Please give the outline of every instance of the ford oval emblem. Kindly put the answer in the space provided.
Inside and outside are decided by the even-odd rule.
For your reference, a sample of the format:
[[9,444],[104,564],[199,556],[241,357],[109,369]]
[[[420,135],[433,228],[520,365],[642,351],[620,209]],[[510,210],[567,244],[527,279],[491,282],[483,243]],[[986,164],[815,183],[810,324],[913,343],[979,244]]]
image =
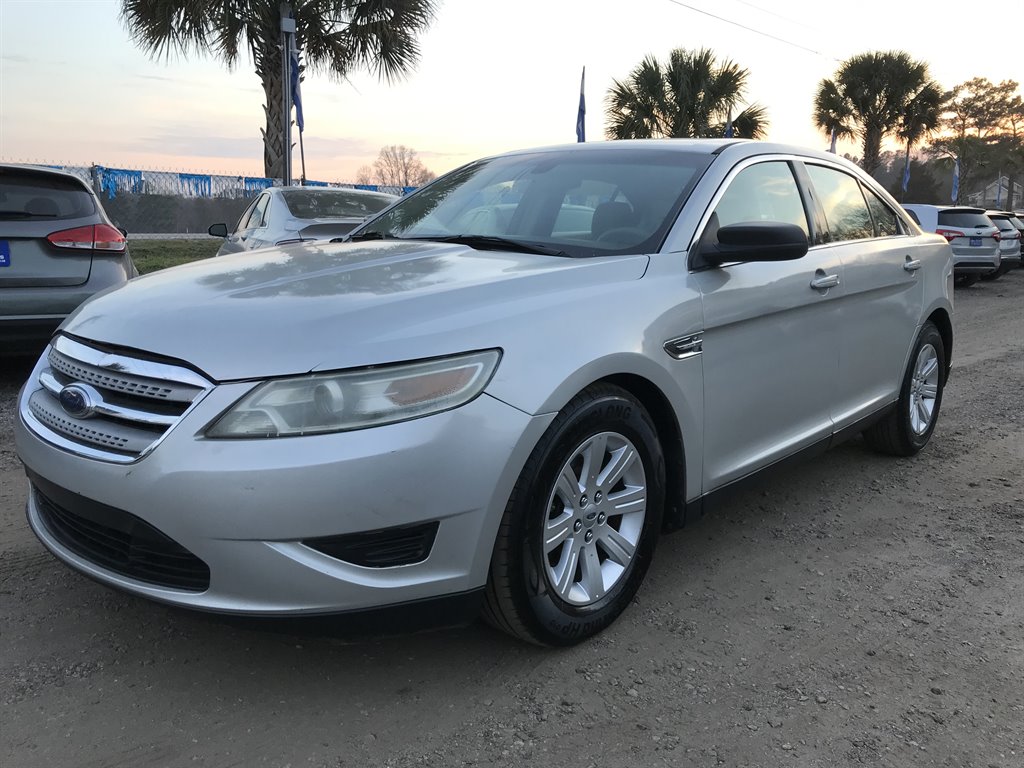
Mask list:
[[63,387],[58,396],[59,404],[68,415],[79,419],[88,417],[94,412],[95,404],[88,390],[76,383]]

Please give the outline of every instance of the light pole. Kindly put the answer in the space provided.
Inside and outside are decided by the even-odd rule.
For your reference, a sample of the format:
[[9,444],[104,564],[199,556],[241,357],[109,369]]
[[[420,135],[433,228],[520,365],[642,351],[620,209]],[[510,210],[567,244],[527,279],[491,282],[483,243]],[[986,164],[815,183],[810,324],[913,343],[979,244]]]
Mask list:
[[283,186],[290,186],[292,181],[291,164],[291,114],[292,108],[291,85],[291,54],[293,37],[296,31],[296,23],[292,15],[292,10],[289,2],[282,2],[280,6],[281,24],[282,94],[282,133],[284,141],[283,164]]

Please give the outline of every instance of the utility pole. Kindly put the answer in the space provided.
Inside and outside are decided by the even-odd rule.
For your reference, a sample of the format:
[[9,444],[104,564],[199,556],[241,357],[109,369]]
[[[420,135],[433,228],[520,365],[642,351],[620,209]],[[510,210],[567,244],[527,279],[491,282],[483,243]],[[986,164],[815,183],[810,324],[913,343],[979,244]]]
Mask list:
[[290,186],[292,181],[291,154],[291,117],[292,107],[291,84],[291,53],[296,26],[295,20],[292,16],[292,9],[289,2],[282,2],[280,6],[281,24],[282,92],[282,133],[284,141],[283,166],[283,186]]

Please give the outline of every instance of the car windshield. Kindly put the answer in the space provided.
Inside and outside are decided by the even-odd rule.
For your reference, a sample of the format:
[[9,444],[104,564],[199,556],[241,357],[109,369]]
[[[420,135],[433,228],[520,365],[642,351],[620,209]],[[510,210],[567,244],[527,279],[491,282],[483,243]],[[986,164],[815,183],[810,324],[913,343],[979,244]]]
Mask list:
[[586,150],[546,151],[499,157],[470,164],[445,176],[407,198],[354,233],[354,239],[376,237],[414,239],[458,239],[474,247],[531,246],[535,252],[547,252],[579,257],[657,251],[676,215],[714,155],[663,148],[629,147]]
[[0,220],[66,219],[81,218],[95,213],[95,205],[92,197],[81,184],[72,179],[53,174],[6,168],[0,170]]
[[365,217],[379,212],[392,203],[396,198],[392,196],[368,192],[335,189],[329,190],[295,189],[280,194],[293,217],[304,219]]
[[1001,217],[989,217],[993,223],[1002,231],[1006,231],[1011,232],[1016,231],[1015,228],[1009,219]]

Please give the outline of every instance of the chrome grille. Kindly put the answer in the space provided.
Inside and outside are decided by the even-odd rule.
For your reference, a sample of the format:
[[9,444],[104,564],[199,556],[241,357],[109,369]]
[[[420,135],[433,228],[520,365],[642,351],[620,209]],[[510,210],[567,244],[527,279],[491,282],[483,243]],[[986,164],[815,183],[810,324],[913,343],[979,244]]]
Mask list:
[[132,382],[128,382],[116,377],[100,373],[89,366],[78,365],[65,356],[52,349],[47,357],[53,371],[62,373],[69,378],[107,388],[138,395],[156,397],[165,397],[171,392],[170,388]]
[[[70,451],[95,458],[122,463],[135,461],[154,447],[159,441],[213,385],[195,372],[177,365],[132,357],[61,336],[56,339],[38,376],[39,389],[32,393],[23,412],[26,422],[42,437]],[[61,403],[61,392],[68,388],[87,395],[81,412]]]

